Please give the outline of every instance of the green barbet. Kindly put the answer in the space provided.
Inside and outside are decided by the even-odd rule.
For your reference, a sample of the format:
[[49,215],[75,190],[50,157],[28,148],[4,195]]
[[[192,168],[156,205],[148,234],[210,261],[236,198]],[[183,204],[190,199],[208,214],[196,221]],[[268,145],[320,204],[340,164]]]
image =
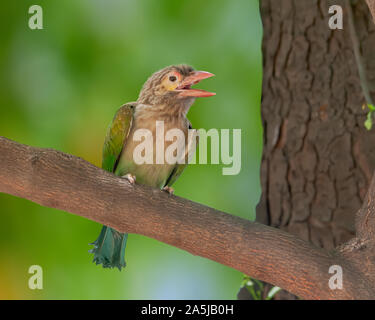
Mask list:
[[[202,80],[213,76],[213,74],[205,71],[195,71],[192,67],[185,65],[177,65],[167,67],[153,74],[144,84],[137,101],[125,104],[117,112],[108,130],[103,149],[102,168],[117,175],[125,178],[131,183],[141,184],[162,189],[170,193],[173,193],[172,185],[177,179],[185,168],[187,161],[178,163],[160,162],[156,161],[157,146],[161,146],[153,138],[152,158],[151,163],[138,164],[134,159],[133,153],[140,142],[134,136],[138,129],[147,129],[155,138],[157,127],[157,122],[162,121],[166,132],[171,129],[180,129],[185,135],[184,147],[185,153],[184,157],[191,153],[191,148],[196,147],[188,143],[188,131],[192,127],[186,116],[196,97],[208,97],[216,94],[190,87]],[[90,252],[94,254],[94,263],[101,264],[105,268],[112,268],[116,267],[120,270],[126,266],[125,259],[125,251],[128,234],[119,232],[104,225],[98,238],[93,244],[94,248]],[[173,141],[163,141],[165,151]]]

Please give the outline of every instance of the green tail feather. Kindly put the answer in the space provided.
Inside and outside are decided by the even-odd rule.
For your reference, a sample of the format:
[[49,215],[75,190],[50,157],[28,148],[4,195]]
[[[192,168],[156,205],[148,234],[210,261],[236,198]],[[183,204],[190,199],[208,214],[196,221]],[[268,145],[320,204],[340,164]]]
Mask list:
[[125,251],[128,235],[127,233],[121,233],[107,226],[103,226],[100,234],[97,240],[93,243],[94,247],[89,252],[94,254],[93,262],[97,264],[102,264],[104,268],[113,268],[117,267],[121,272],[121,268],[126,267],[125,256]]

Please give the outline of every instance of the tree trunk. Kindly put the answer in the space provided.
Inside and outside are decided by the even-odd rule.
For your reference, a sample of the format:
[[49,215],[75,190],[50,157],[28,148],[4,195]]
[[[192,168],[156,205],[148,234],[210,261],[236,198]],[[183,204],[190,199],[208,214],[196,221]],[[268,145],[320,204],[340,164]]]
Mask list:
[[[366,131],[364,123],[368,109],[362,107],[365,102],[353,48],[352,36],[350,32],[348,11],[344,0],[329,1],[325,0],[261,0],[261,12],[264,28],[263,51],[264,77],[263,82],[262,117],[264,129],[264,147],[261,174],[262,196],[257,208],[257,221],[280,228],[325,249],[331,249],[354,237],[354,218],[362,203],[375,168],[375,130]],[[365,1],[357,1],[352,6],[356,30],[369,82],[375,80],[375,26]],[[328,25],[328,10],[331,5],[341,5],[344,10],[344,30],[331,30]]]

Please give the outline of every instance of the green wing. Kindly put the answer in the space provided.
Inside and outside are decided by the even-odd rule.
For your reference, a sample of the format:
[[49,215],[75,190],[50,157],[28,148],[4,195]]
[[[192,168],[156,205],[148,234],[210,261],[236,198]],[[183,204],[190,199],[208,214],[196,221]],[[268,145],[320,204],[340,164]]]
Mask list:
[[[111,124],[108,129],[103,148],[102,168],[110,172],[114,172],[131,128],[133,120],[133,116],[136,103],[129,103],[122,106],[117,112]],[[120,269],[126,266],[124,258],[125,254],[125,250],[128,234],[124,234],[106,226],[103,226],[102,230],[97,240],[93,243],[94,247],[90,252],[94,254],[94,262],[97,264],[102,264],[104,268],[111,268],[116,267]]]
[[118,161],[127,138],[131,128],[133,120],[133,116],[136,105],[136,103],[127,103],[120,108],[117,112],[113,120],[108,129],[103,148],[102,168],[107,171],[114,172],[116,168]]

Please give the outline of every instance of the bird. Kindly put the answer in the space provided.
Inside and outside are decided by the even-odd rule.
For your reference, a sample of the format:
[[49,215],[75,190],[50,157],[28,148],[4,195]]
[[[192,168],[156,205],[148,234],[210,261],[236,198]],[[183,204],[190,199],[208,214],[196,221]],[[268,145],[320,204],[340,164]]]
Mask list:
[[[186,115],[196,98],[214,96],[215,93],[191,87],[204,79],[215,75],[206,71],[198,71],[186,64],[168,66],[152,74],[145,82],[135,102],[130,102],[121,106],[116,113],[107,131],[102,152],[102,169],[124,178],[133,184],[147,185],[172,194],[173,190],[171,186],[180,176],[188,162],[162,163],[155,162],[157,142],[153,139],[152,162],[140,164],[134,160],[134,152],[140,139],[134,139],[138,129],[146,129],[154,135],[158,121],[163,121],[165,131],[176,128],[182,130],[186,138],[192,126]],[[107,226],[103,226],[97,240],[90,244],[94,246],[89,252],[94,254],[93,262],[105,268],[116,268],[120,270],[126,266],[125,257],[125,250],[129,234],[120,232]],[[185,159],[195,145],[188,145],[188,139],[185,139]],[[165,148],[173,142],[165,140]]]

